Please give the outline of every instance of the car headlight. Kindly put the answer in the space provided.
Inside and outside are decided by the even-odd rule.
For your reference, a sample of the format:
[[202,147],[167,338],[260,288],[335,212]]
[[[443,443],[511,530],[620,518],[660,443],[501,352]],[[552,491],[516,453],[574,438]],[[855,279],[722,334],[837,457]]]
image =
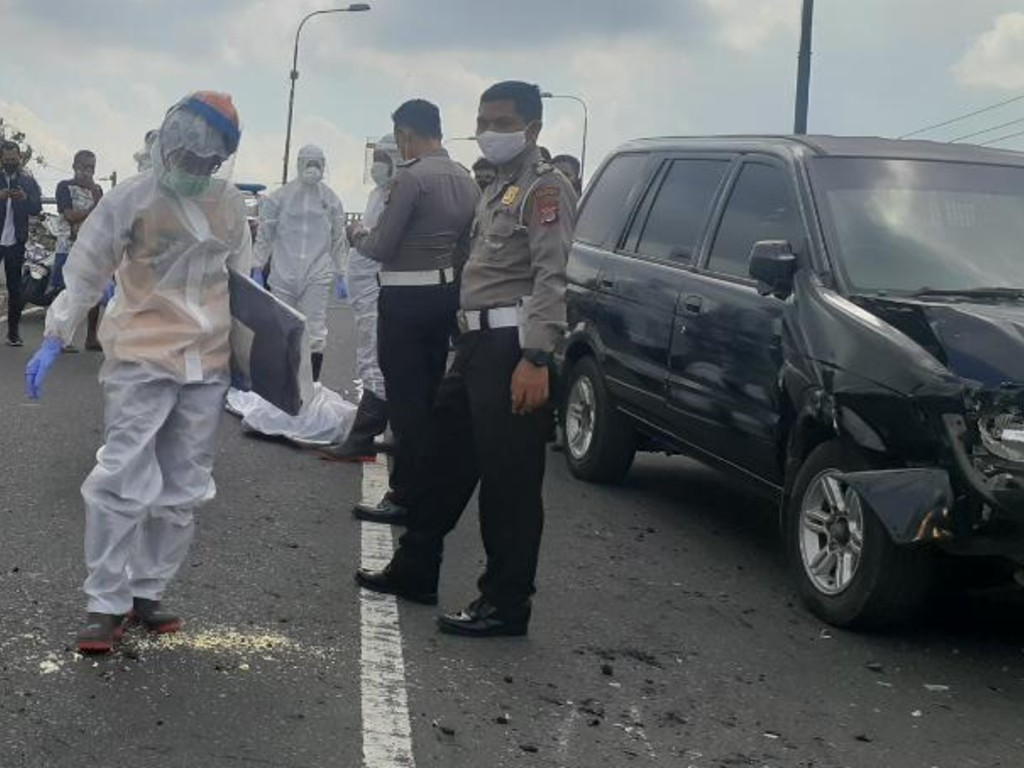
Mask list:
[[1024,463],[1024,420],[1019,413],[1003,413],[995,415],[986,415],[979,419],[979,430],[982,442],[987,450],[995,456],[1011,461]]

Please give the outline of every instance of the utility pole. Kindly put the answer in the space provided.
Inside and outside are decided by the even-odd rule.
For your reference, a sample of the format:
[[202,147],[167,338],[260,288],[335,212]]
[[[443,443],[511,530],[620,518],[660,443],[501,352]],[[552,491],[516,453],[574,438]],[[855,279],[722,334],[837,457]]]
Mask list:
[[801,36],[798,64],[794,128],[794,134],[801,135],[807,133],[807,122],[811,65],[811,49],[814,0],[803,0]]

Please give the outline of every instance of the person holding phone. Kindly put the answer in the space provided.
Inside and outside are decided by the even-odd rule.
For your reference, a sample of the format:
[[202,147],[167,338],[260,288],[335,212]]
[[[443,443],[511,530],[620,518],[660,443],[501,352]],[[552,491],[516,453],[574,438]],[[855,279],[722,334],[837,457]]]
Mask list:
[[0,146],[0,209],[3,213],[0,228],[0,260],[4,264],[8,294],[7,345],[17,347],[24,346],[19,333],[20,319],[23,307],[22,290],[22,273],[25,257],[25,248],[29,232],[29,217],[41,213],[41,190],[33,177],[22,170],[22,157],[19,145],[12,141],[4,141]]

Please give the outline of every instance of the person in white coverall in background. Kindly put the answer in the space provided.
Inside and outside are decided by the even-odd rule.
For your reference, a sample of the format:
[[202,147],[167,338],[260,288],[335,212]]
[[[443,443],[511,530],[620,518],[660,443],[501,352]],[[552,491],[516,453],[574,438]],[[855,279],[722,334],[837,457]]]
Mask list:
[[225,170],[240,141],[239,118],[229,95],[206,91],[188,95],[169,110],[160,129],[153,168],[128,179],[104,196],[82,227],[65,271],[66,289],[48,309],[43,344],[26,367],[26,389],[30,398],[38,398],[48,370],[115,274],[117,288],[100,327],[99,338],[106,356],[100,375],[105,401],[105,441],[97,456],[97,464],[84,483],[87,622],[77,638],[80,652],[111,651],[127,624],[137,622],[153,633],[178,631],[182,620],[160,608],[165,589],[186,558],[194,532],[193,510],[216,495],[212,471],[217,426],[230,380],[228,268],[247,274],[251,268],[251,243],[242,196],[229,181]]
[[[323,451],[330,458],[345,461],[357,460],[374,454],[382,447],[373,440],[387,429],[388,417],[384,379],[379,366],[377,352],[377,305],[379,293],[378,275],[381,264],[366,257],[356,249],[351,249],[345,275],[345,279],[349,302],[353,310],[356,329],[356,371],[362,383],[362,393],[355,419],[345,441]],[[388,187],[401,159],[393,134],[387,134],[378,141],[374,149],[371,177],[375,185],[369,196],[361,224],[368,230],[372,230],[386,204]]]
[[327,308],[333,284],[342,271],[342,263],[347,247],[343,206],[336,194],[322,181],[326,168],[324,153],[317,146],[307,145],[299,150],[297,164],[297,178],[283,186],[264,199],[260,207],[259,222],[254,250],[255,266],[252,272],[253,279],[262,282],[263,268],[270,261],[269,288],[278,298],[305,316],[310,346],[314,382],[319,380],[327,338]]
[[148,170],[152,167],[153,163],[151,155],[153,147],[159,134],[159,129],[150,129],[145,135],[143,148],[136,152],[133,157],[137,165],[137,172],[141,173]]

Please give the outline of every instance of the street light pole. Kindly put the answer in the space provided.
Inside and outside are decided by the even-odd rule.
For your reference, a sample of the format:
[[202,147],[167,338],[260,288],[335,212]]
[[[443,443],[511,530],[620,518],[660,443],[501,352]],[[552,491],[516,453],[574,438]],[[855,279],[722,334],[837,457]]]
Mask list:
[[287,183],[290,152],[290,145],[296,82],[299,76],[297,68],[300,37],[303,28],[308,21],[315,16],[334,13],[370,11],[370,5],[365,3],[356,3],[343,8],[328,9],[311,12],[302,18],[296,32],[293,53],[293,63],[290,73],[291,84],[290,88],[286,134],[282,175],[282,184]]
[[803,0],[801,37],[798,66],[794,129],[794,133],[798,135],[806,134],[809,97],[809,89],[811,69],[811,48],[814,0]]
[[586,158],[589,113],[587,103],[581,98],[575,95],[561,94],[555,94],[548,92],[542,92],[540,97],[548,99],[567,99],[575,101],[582,106],[583,110],[584,118],[582,138],[582,145],[580,161],[580,180],[582,181],[584,174]]

